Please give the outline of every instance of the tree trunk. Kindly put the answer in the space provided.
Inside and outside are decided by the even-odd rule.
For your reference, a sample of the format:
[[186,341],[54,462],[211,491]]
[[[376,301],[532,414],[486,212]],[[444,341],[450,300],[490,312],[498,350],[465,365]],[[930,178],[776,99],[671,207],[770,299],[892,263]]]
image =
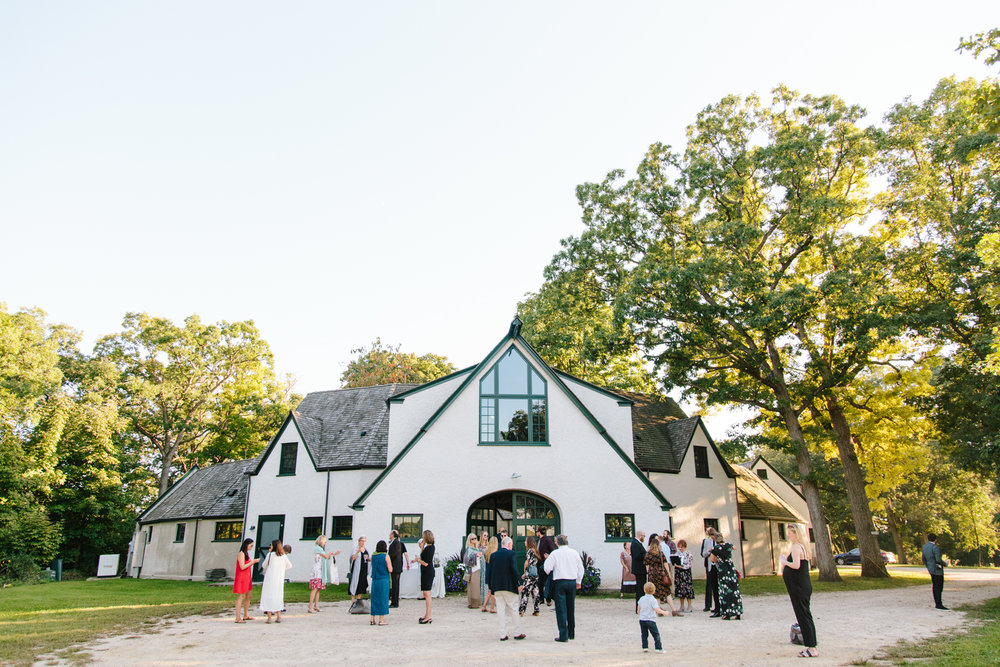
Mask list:
[[885,504],[885,508],[888,525],[895,547],[899,563],[904,565],[908,563],[906,553],[905,545],[900,531],[899,518],[894,511],[890,500],[886,500]]
[[836,398],[831,393],[824,396],[834,433],[844,473],[844,480],[861,557],[862,577],[880,578],[889,576],[874,532],[874,525],[866,490],[865,476],[859,462],[851,435],[850,427],[842,408]]
[[160,450],[161,466],[161,470],[159,476],[159,487],[158,498],[162,496],[169,488],[169,480],[172,463],[177,454],[177,446],[170,443],[170,433],[165,433],[163,437],[163,446]]
[[828,525],[824,513],[818,487],[812,477],[812,469],[808,446],[805,441],[797,413],[792,406],[791,397],[785,382],[783,364],[776,346],[770,341],[767,346],[771,364],[772,387],[778,402],[779,409],[794,447],[803,495],[806,500],[809,512],[809,516],[816,542],[816,556],[820,581],[842,581],[836,566]]

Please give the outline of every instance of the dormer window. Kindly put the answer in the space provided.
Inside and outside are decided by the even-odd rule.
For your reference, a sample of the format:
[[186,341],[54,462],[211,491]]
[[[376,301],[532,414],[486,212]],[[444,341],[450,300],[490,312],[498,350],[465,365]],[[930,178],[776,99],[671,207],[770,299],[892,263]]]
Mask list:
[[480,444],[547,444],[547,410],[546,383],[515,347],[511,347],[480,381]]

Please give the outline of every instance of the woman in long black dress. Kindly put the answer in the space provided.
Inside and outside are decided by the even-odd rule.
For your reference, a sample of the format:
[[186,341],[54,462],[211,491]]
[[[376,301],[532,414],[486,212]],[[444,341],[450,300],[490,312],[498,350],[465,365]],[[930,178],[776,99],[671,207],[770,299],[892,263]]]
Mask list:
[[417,620],[421,624],[428,624],[432,622],[431,614],[432,608],[432,598],[431,591],[435,574],[434,565],[434,556],[435,550],[433,533],[428,529],[423,532],[423,541],[425,546],[422,549],[419,558],[415,559],[421,566],[421,589],[425,602],[425,615]]
[[734,617],[740,621],[743,610],[742,601],[736,569],[732,559],[733,545],[725,541],[720,531],[716,533],[714,537],[716,545],[711,551],[711,560],[716,563],[718,571],[720,611],[724,620],[729,620]]
[[783,577],[803,639],[805,649],[799,653],[799,657],[818,657],[816,632],[810,608],[812,586],[809,574],[810,566],[798,526],[789,524],[786,531],[791,544],[788,552],[781,560]]

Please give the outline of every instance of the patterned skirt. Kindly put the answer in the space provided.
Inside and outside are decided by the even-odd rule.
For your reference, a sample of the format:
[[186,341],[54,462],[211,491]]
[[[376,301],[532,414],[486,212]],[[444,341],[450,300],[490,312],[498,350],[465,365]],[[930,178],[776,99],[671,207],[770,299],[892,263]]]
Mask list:
[[693,599],[695,596],[693,584],[693,577],[690,569],[684,569],[677,567],[675,569],[675,597],[683,599]]
[[322,578],[311,578],[309,581],[309,590],[325,590],[325,585]]

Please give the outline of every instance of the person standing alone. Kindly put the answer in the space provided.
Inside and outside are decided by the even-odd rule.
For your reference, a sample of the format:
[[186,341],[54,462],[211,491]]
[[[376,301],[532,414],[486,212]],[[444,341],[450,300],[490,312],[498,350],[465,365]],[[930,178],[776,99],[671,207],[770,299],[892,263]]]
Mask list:
[[544,568],[551,578],[551,587],[555,605],[559,634],[555,641],[564,643],[575,638],[575,593],[581,586],[584,573],[583,563],[579,553],[568,546],[568,538],[564,535],[558,535],[555,541],[558,548],[546,558]]
[[635,579],[635,589],[636,613],[639,614],[639,600],[644,594],[644,586],[647,581],[647,570],[644,561],[646,554],[646,550],[642,543],[645,538],[645,532],[640,530],[636,534],[630,544],[630,551],[632,559],[632,569]]
[[928,541],[922,546],[922,560],[931,577],[932,583],[932,592],[936,609],[941,610],[949,610],[942,604],[943,577],[945,565],[940,548],[936,543],[938,536],[934,533],[930,533],[926,536]]

